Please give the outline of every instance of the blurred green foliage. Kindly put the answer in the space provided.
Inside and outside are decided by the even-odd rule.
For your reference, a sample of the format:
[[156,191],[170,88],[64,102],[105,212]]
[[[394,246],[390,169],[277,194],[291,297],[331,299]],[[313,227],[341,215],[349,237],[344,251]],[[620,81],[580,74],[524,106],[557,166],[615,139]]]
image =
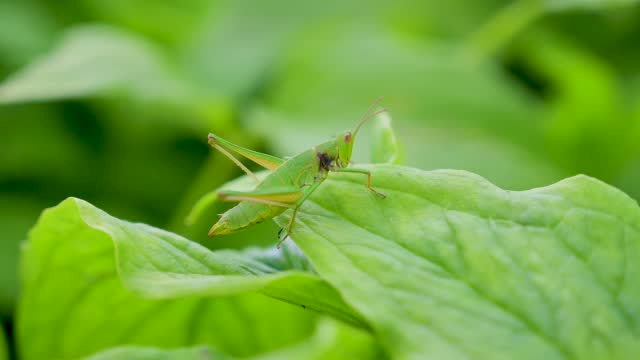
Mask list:
[[4,329],[3,331],[1,327],[0,329],[0,360],[4,360],[8,359],[7,349],[5,337],[4,333]]
[[[213,241],[205,239],[207,224],[185,225],[183,220],[193,203],[203,194],[239,174],[232,164],[207,149],[206,134],[210,130],[242,145],[288,156],[351,126],[374,98],[385,94],[385,106],[391,109],[409,165],[425,169],[452,168],[471,170],[508,189],[524,189],[545,185],[575,173],[586,173],[616,186],[639,200],[640,196],[640,8],[634,0],[426,1],[404,0],[392,2],[336,1],[309,3],[290,0],[254,1],[167,0],[158,2],[74,0],[58,3],[39,0],[0,0],[0,225],[0,315],[11,324],[17,293],[18,248],[41,210],[69,196],[81,197],[121,218],[148,223],[176,231],[213,248],[234,247],[275,240],[276,227],[269,223],[248,232]],[[356,161],[366,162],[366,134],[356,148]],[[211,209],[211,224],[224,208]]]

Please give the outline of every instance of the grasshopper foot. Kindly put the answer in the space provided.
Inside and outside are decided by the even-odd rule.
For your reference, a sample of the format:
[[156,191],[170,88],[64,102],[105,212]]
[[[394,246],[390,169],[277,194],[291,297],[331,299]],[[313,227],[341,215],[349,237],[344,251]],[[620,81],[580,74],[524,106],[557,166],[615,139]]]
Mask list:
[[288,235],[288,231],[285,231],[285,228],[281,228],[278,233],[278,243],[276,244],[276,248],[279,249],[284,241],[287,239]]
[[369,187],[368,189],[374,194],[381,198],[381,199],[385,199],[387,196],[384,194],[378,191],[373,188]]

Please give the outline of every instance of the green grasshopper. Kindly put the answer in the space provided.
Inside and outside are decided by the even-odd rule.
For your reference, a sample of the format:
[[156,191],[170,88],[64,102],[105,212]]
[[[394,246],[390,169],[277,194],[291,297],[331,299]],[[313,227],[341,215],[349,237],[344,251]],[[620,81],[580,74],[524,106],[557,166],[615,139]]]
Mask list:
[[[377,99],[367,110],[353,132],[347,131],[337,135],[335,139],[325,142],[286,160],[270,155],[247,149],[232,143],[213,134],[208,134],[208,144],[226,156],[257,182],[257,186],[251,191],[246,192],[232,191],[218,191],[217,196],[221,201],[239,202],[239,204],[222,214],[219,220],[209,231],[209,236],[233,233],[275,217],[288,209],[294,210],[286,228],[280,229],[278,246],[290,234],[300,207],[328,176],[329,172],[353,173],[367,176],[366,186],[372,193],[382,198],[387,197],[371,187],[371,173],[366,169],[349,168],[354,142],[360,128],[367,122],[386,110],[382,109],[372,113],[374,108],[381,99]],[[230,151],[241,155],[267,169],[273,171],[260,182],[257,176],[232,155]]]

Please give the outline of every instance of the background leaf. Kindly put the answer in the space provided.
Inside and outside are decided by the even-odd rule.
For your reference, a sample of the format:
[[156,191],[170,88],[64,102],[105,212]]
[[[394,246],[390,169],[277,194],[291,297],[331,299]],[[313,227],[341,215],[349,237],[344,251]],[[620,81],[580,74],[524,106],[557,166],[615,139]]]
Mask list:
[[190,348],[186,348],[167,350],[157,348],[128,346],[129,347],[122,347],[106,350],[90,356],[83,358],[83,360],[228,360],[233,359],[214,350],[207,346],[199,346]]
[[25,238],[25,234],[32,225],[31,220],[33,217],[37,217],[40,210],[38,204],[33,202],[22,201],[15,197],[0,197],[0,202],[14,205],[10,208],[6,207],[0,207],[0,227],[3,231],[4,236],[0,240],[0,318],[4,316],[10,316],[13,312],[17,298],[18,290],[18,257],[20,245]]
[[[302,342],[271,352],[250,357],[243,359],[258,360],[297,359],[317,360],[326,359],[338,360],[363,359],[375,359],[386,358],[382,352],[379,346],[368,332],[350,326],[340,322],[327,319],[319,322],[313,335]],[[129,346],[109,349],[83,359],[88,360],[135,359],[199,359],[208,359],[212,360],[221,359],[233,359],[206,346],[169,350],[164,350],[156,348],[146,348]]]
[[594,9],[606,7],[618,7],[634,5],[638,3],[638,0],[546,0],[545,3],[548,9],[552,11],[559,11],[571,9],[578,9],[582,8],[589,9]]
[[367,331],[350,326],[344,323],[328,319],[322,319],[319,323],[313,336],[303,342],[296,344],[284,349],[257,356],[251,360],[303,359],[311,360],[315,359],[319,360],[324,359],[338,360],[342,359],[346,360],[355,359],[383,359],[387,358],[379,344],[371,334]]
[[56,33],[57,25],[51,15],[38,6],[29,1],[3,1],[0,5],[0,52],[2,55],[0,58],[0,63],[4,63],[12,67],[21,66],[28,62],[32,57],[45,50],[52,40],[53,35]]
[[159,42],[171,44],[184,42],[190,35],[201,23],[201,18],[207,14],[209,8],[217,6],[220,1],[200,0],[170,0],[157,3],[150,7],[145,0],[115,0],[107,2],[98,2],[91,0],[74,0],[73,5],[86,11],[91,19],[96,19],[133,30]]
[[186,90],[164,62],[158,50],[144,40],[124,31],[102,25],[85,25],[68,31],[56,49],[40,60],[30,65],[11,77],[0,86],[0,103],[52,100],[93,95],[108,91],[123,90],[142,99],[162,99],[175,101],[183,96]]
[[9,358],[4,331],[1,326],[0,329],[0,360],[8,360]]
[[371,159],[372,163],[378,163],[401,164],[404,162],[404,152],[391,125],[391,118],[386,112],[377,117],[372,126],[372,138]]
[[[249,293],[235,296],[214,298],[186,296],[173,300],[143,300],[121,286],[116,267],[114,243],[103,231],[87,225],[81,215],[85,206],[70,198],[58,206],[44,212],[23,249],[22,264],[22,295],[17,332],[21,359],[76,358],[92,354],[99,350],[120,345],[176,347],[200,344],[208,344],[233,356],[246,356],[272,350],[303,339],[313,330],[314,317],[311,312],[256,294]],[[170,254],[166,264],[180,265]],[[164,233],[146,227],[155,234]],[[127,231],[126,227],[117,230]]]
[[[286,0],[276,0],[264,3],[247,0],[233,1],[219,1],[206,12],[201,23],[180,49],[184,66],[196,82],[209,91],[236,99],[242,104],[270,93],[274,72],[282,66],[283,59],[289,52],[300,53],[306,43],[320,31],[332,30],[337,24],[350,23],[363,24],[372,28],[396,29],[402,35],[422,35],[426,37],[448,36],[468,31],[500,2],[492,0],[464,4],[464,11],[460,11],[463,5],[429,1],[403,0],[392,2],[380,2],[373,6],[368,1],[356,0],[348,2],[332,0],[312,4]],[[407,7],[413,8],[416,12],[406,12]],[[364,59],[360,55],[357,60]]]
[[[588,177],[575,177],[544,188],[520,192],[503,191],[477,175],[459,171],[426,171],[387,165],[367,166],[373,173],[374,187],[387,195],[387,199],[380,199],[367,192],[359,176],[332,176],[303,206],[292,235],[316,268],[370,324],[388,352],[398,358],[460,359],[464,358],[525,359],[605,358],[634,359],[640,355],[640,280],[640,209],[637,203],[619,191]],[[287,220],[286,213],[278,220],[282,226]]]
[[[627,106],[622,103],[621,89],[611,67],[586,49],[571,46],[568,39],[549,33],[531,31],[521,37],[522,44],[515,49],[523,63],[546,79],[556,95],[549,106],[549,117],[546,124],[550,148],[553,153],[563,154],[562,166],[566,168],[580,169],[591,174],[597,174],[603,179],[612,179],[629,157],[636,153],[634,133],[628,129],[634,123]],[[535,43],[536,53],[530,51],[526,44],[530,46]]]

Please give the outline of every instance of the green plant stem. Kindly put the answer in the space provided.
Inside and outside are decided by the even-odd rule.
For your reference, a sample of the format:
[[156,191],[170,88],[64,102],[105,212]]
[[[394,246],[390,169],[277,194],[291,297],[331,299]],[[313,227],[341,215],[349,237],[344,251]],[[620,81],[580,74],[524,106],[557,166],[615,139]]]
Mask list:
[[483,59],[492,56],[506,45],[521,31],[536,20],[543,14],[543,1],[539,0],[517,0],[504,7],[499,11],[474,33],[468,41],[467,48],[467,52],[473,54],[475,58]]

